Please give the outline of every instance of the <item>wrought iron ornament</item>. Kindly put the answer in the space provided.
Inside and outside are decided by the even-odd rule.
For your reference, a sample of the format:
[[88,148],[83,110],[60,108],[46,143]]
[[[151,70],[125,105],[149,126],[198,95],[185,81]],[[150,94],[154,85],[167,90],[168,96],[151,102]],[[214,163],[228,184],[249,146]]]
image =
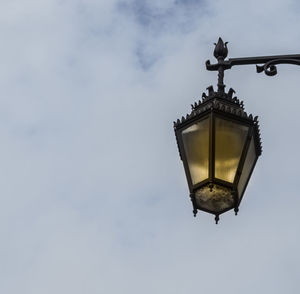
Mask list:
[[277,74],[277,69],[276,65],[281,64],[289,64],[300,65],[300,54],[285,55],[269,56],[249,57],[239,58],[230,58],[226,61],[225,59],[228,53],[227,42],[224,43],[220,37],[216,45],[215,42],[214,56],[219,62],[215,64],[211,64],[209,60],[206,61],[206,66],[207,70],[212,71],[218,71],[218,91],[223,92],[225,87],[223,82],[224,76],[224,71],[231,68],[232,66],[241,65],[247,65],[256,64],[257,73],[265,72],[265,74],[269,76],[273,76]]
[[[251,137],[253,136],[257,158],[261,155],[262,149],[259,126],[258,117],[251,114],[247,114],[244,108],[244,103],[235,96],[233,96],[235,92],[231,87],[227,93],[224,90],[221,94],[218,84],[218,91],[214,91],[213,85],[207,88],[208,94],[202,93],[202,99],[191,105],[192,109],[191,113],[174,122],[174,128],[180,157],[183,162],[187,178],[190,193],[190,197],[193,207],[193,213],[195,217],[199,210],[214,214],[216,223],[218,223],[221,214],[233,208],[236,215],[238,214],[240,203],[243,197],[244,192],[239,196],[237,192],[237,186],[242,170],[242,164],[238,170],[235,182],[231,185],[227,186],[224,182],[220,182],[213,177],[214,171],[208,179],[196,185],[192,183],[185,151],[184,145],[182,141],[182,132],[189,127],[206,117],[211,117],[213,122],[216,117],[222,117],[229,120],[238,121],[249,126],[249,132],[247,142],[245,146],[249,147]],[[218,203],[222,206],[215,211],[210,208],[217,206],[213,203],[216,199],[200,199],[199,195],[204,192],[208,193],[214,190],[219,193]],[[244,163],[246,158],[245,151],[240,162]],[[231,190],[229,192],[224,190],[224,188]],[[211,157],[210,162],[214,159]],[[255,161],[252,170],[254,169]]]
[[[206,61],[206,68],[210,71],[218,71],[218,78],[217,91],[214,90],[212,85],[207,88],[208,94],[203,93],[202,100],[193,104],[191,113],[173,123],[179,152],[185,171],[189,188],[190,196],[193,206],[193,212],[194,216],[201,210],[215,215],[215,220],[218,224],[220,214],[233,209],[236,215],[256,162],[262,151],[258,119],[245,112],[243,102],[232,95],[236,92],[231,88],[225,93],[224,71],[238,65],[248,65],[255,64],[258,73],[264,72],[269,76],[277,75],[277,64],[289,64],[300,65],[300,54],[290,55],[266,56],[255,57],[233,58],[226,59],[228,54],[227,43],[220,38],[215,44],[214,53],[217,63],[211,64],[209,60]],[[248,131],[246,140],[243,144],[243,148],[237,169],[234,169],[234,181],[216,174],[216,160],[217,156],[216,149],[224,151],[225,160],[229,158],[234,142],[238,144],[233,136],[235,128],[246,128]],[[217,132],[220,128],[220,121],[222,125],[231,124],[222,143],[216,141],[218,137]],[[198,171],[200,175],[197,179],[197,174],[193,169],[193,165],[205,169],[205,177]],[[202,163],[202,154],[207,160],[208,164]],[[207,133],[209,137],[200,136]],[[203,151],[207,147],[209,152]]]

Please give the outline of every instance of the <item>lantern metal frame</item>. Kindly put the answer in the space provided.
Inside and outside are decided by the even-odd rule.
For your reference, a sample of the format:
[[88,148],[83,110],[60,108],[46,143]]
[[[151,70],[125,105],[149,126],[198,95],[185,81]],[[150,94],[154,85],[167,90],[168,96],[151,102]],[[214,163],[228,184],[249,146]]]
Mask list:
[[[212,86],[207,87],[208,95],[202,93],[202,101],[195,102],[192,106],[192,112],[174,122],[174,129],[180,156],[183,163],[190,193],[190,197],[193,204],[193,212],[195,217],[199,209],[209,213],[215,214],[216,223],[218,223],[220,214],[225,212],[234,208],[236,214],[250,179],[258,158],[261,155],[262,151],[259,127],[257,116],[253,118],[251,114],[249,115],[245,112],[243,102],[232,96],[235,92],[231,87],[227,93],[225,92],[224,77],[224,71],[238,65],[245,65],[256,64],[256,69],[258,73],[265,72],[266,75],[273,76],[277,74],[277,64],[289,64],[300,65],[300,54],[268,56],[233,58],[225,60],[228,54],[227,41],[225,44],[220,37],[217,44],[215,42],[214,55],[218,62],[212,65],[208,59],[206,62],[206,69],[210,71],[218,71],[218,88],[215,92]],[[240,159],[234,181],[232,184],[214,177],[215,132],[215,118],[217,117],[249,126],[247,137]],[[182,131],[197,122],[204,120],[210,117],[209,136],[209,175],[207,179],[197,184],[193,185],[182,137]],[[195,197],[195,191],[200,188],[206,185],[212,185],[217,184],[232,189],[234,205],[218,212],[218,213],[197,205]],[[240,178],[252,137],[253,135],[256,157],[241,195],[238,198],[237,185]]]
[[[179,151],[184,167],[190,193],[191,200],[193,204],[193,212],[196,217],[198,209],[215,215],[216,223],[219,219],[219,215],[229,210],[234,209],[237,215],[239,205],[242,199],[256,162],[262,151],[258,122],[257,118],[247,114],[244,110],[243,102],[240,102],[236,97],[232,98],[234,90],[230,89],[228,93],[222,93],[225,95],[219,95],[219,93],[214,91],[212,86],[208,88],[209,93],[208,97],[204,92],[202,101],[199,101],[192,105],[192,112],[181,119],[174,122],[174,128]],[[215,119],[220,118],[226,120],[248,127],[248,133],[243,148],[233,183],[222,180],[215,177]],[[208,178],[196,184],[192,184],[192,179],[189,168],[182,137],[182,131],[194,124],[209,118],[209,173]],[[195,197],[195,191],[208,185],[217,185],[228,188],[232,191],[233,205],[216,213],[216,212],[197,205]],[[255,161],[251,169],[250,173],[240,197],[238,197],[237,187],[245,161],[252,137],[253,136],[256,154]]]

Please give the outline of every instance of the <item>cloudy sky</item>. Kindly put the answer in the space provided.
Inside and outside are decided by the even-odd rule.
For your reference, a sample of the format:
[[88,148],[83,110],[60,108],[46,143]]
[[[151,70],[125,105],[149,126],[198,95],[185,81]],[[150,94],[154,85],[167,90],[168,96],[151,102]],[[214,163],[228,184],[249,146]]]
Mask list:
[[300,257],[299,175],[300,149],[299,92],[300,71],[297,66],[288,65],[278,66],[278,75],[274,77],[256,74],[255,66],[236,67],[225,73],[225,85],[235,88],[238,98],[244,100],[247,111],[259,116],[263,143],[263,153],[258,162],[237,216],[232,211],[222,216],[216,227],[213,216],[201,212],[194,219],[182,165],[180,161],[173,131],[173,121],[190,111],[190,104],[199,99],[207,86],[217,83],[216,73],[206,71],[204,65],[207,59],[213,60],[213,44],[220,36],[229,43],[229,57],[300,53],[300,6],[297,0],[213,0],[0,0],[0,286],[0,292],[7,294],[49,294],[58,293],[87,294],[220,293],[299,293]]

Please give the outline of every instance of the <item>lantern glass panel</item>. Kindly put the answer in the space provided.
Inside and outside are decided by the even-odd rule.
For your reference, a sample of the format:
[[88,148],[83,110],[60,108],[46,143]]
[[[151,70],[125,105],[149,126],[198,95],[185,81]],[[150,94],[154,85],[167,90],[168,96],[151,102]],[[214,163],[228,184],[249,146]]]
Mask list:
[[242,153],[246,140],[248,132],[248,127],[231,121],[219,118],[216,118],[215,123],[215,177],[224,181],[228,182],[233,183]]
[[183,129],[182,135],[183,143],[187,160],[188,165],[193,185],[194,185],[208,178],[209,174],[209,117],[192,125],[184,130]]
[[247,154],[245,160],[240,178],[238,185],[238,192],[239,198],[242,196],[246,186],[252,170],[256,160],[256,154],[254,142],[254,138],[252,137]]

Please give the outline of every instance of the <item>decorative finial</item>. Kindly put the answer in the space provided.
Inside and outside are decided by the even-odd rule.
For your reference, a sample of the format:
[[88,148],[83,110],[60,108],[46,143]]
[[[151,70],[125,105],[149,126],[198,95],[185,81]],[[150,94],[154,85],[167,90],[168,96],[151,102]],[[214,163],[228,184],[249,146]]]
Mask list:
[[219,215],[217,214],[215,217],[215,221],[217,225],[219,220]]
[[222,39],[220,37],[217,44],[215,43],[214,55],[216,59],[223,58],[221,59],[225,59],[227,57],[228,53],[227,42],[224,43]]
[[235,214],[236,215],[237,215],[239,211],[239,208],[237,207],[236,206],[234,210]]
[[196,217],[197,213],[197,208],[196,210],[194,207],[193,212],[194,217]]

